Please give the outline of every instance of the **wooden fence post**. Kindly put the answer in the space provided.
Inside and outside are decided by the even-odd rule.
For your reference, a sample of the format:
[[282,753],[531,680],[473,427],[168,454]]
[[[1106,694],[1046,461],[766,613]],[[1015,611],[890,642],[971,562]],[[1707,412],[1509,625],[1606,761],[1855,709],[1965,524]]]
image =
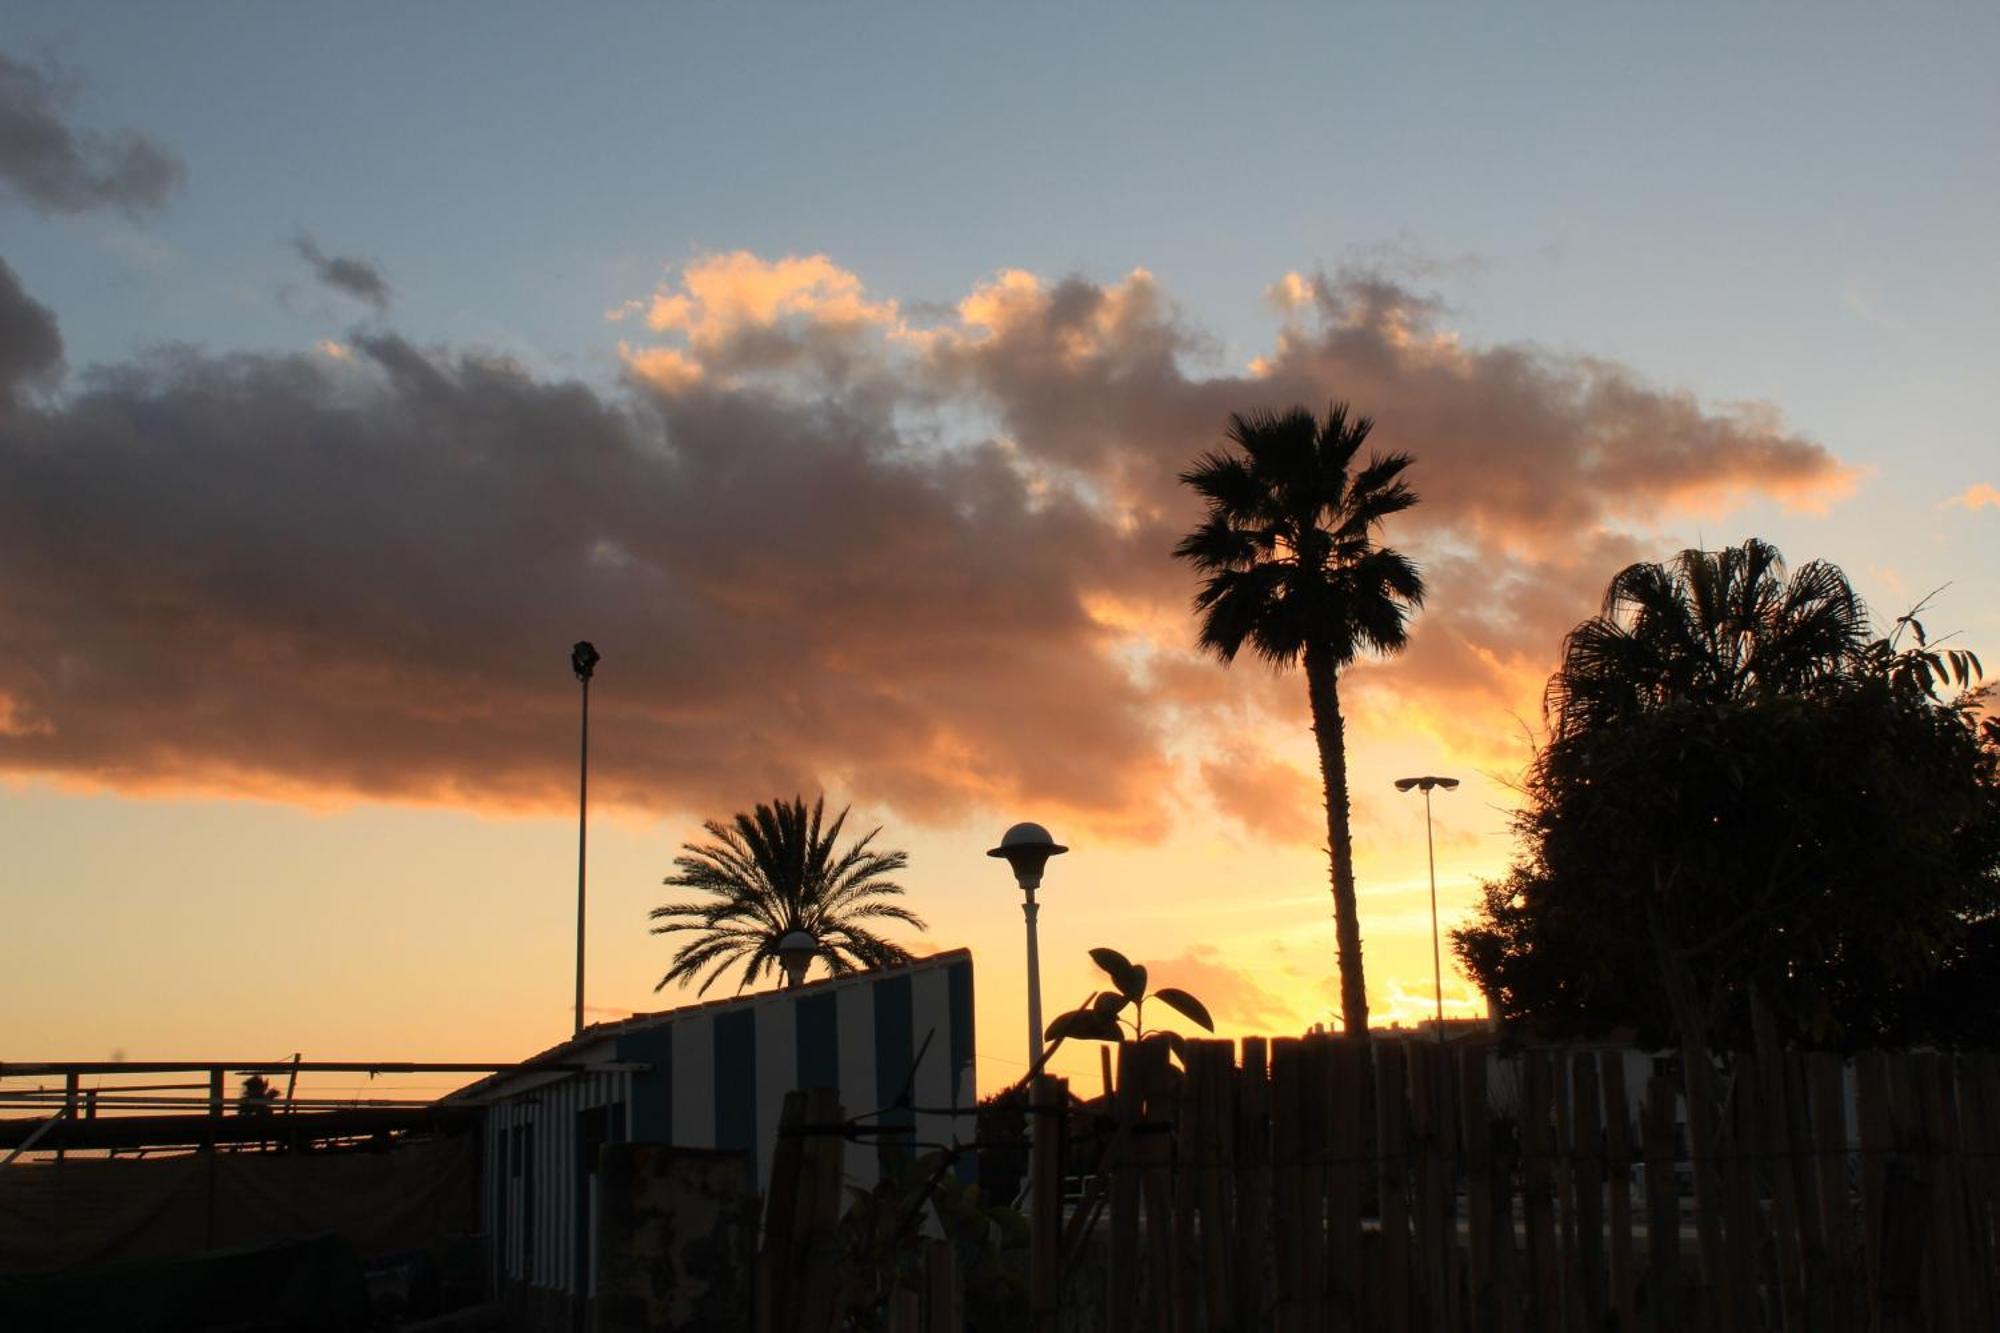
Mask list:
[[1327,1215],[1328,1326],[1337,1333],[1359,1333],[1364,1315],[1361,1272],[1363,1165],[1362,1117],[1366,1109],[1367,1080],[1362,1072],[1369,1053],[1364,1042],[1343,1036],[1332,1041],[1326,1066],[1326,1103],[1329,1109]]
[[1269,1290],[1268,1271],[1269,1214],[1271,1183],[1270,1090],[1266,1068],[1267,1047],[1263,1038],[1245,1038],[1242,1043],[1241,1069],[1237,1077],[1236,1151],[1235,1288],[1238,1327],[1246,1331],[1268,1327],[1268,1306],[1262,1297]]
[[1617,1313],[1619,1333],[1627,1333],[1636,1328],[1636,1303],[1632,1240],[1631,1174],[1633,1163],[1630,1104],[1628,1098],[1624,1051],[1613,1049],[1601,1054],[1609,1208],[1609,1272],[1612,1306]]
[[1676,1089],[1671,1080],[1655,1074],[1648,1082],[1642,1127],[1645,1161],[1648,1263],[1646,1286],[1649,1324],[1654,1333],[1680,1333],[1680,1213],[1674,1136]]
[[1838,1333],[1854,1323],[1853,1312],[1866,1301],[1866,1283],[1854,1281],[1854,1272],[1862,1263],[1853,1239],[1855,1230],[1847,1183],[1847,1167],[1849,1152],[1843,1063],[1837,1055],[1818,1053],[1808,1058],[1808,1077],[1811,1088],[1812,1141],[1817,1147],[1818,1189],[1824,1244],[1828,1260],[1825,1281],[1828,1288],[1829,1326]]
[[1729,1131],[1720,1156],[1724,1182],[1726,1237],[1720,1300],[1724,1333],[1750,1333],[1758,1327],[1756,1298],[1761,1240],[1757,1199],[1756,1161],[1752,1154],[1754,1143],[1754,1075],[1739,1058],[1732,1078],[1729,1099]]
[[1552,1052],[1549,1066],[1555,1123],[1552,1147],[1557,1160],[1553,1166],[1557,1200],[1561,1319],[1563,1328],[1571,1333],[1582,1333],[1583,1313],[1578,1249],[1577,1196],[1575,1170],[1574,1110],[1570,1093],[1570,1061],[1560,1052]]
[[1557,1250],[1553,1184],[1554,1163],[1551,1142],[1553,1095],[1549,1071],[1549,1056],[1541,1051],[1527,1051],[1523,1057],[1522,1133],[1524,1214],[1532,1327],[1539,1333],[1558,1333],[1562,1329],[1560,1256]]
[[1117,1078],[1114,1101],[1116,1125],[1111,1151],[1113,1155],[1106,1307],[1108,1333],[1132,1333],[1136,1323],[1141,1291],[1139,1281],[1139,1229],[1142,1143],[1138,1129],[1143,1110],[1145,1080],[1142,1047],[1128,1040],[1117,1045]]
[[1206,1324],[1209,1333],[1231,1333],[1235,1326],[1233,1221],[1230,1197],[1235,1178],[1233,1097],[1235,1064],[1233,1044],[1226,1040],[1201,1040],[1189,1044],[1200,1076],[1197,1088],[1202,1135],[1197,1146],[1200,1168],[1200,1236],[1202,1249]]
[[1412,1318],[1418,1328],[1435,1329],[1450,1327],[1448,1289],[1450,1278],[1449,1250],[1456,1239],[1450,1233],[1445,1177],[1447,1169],[1442,1152],[1442,1119],[1438,1102],[1437,1069],[1442,1052],[1431,1042],[1419,1040],[1407,1043],[1410,1097],[1410,1124],[1415,1152],[1414,1209],[1417,1283]]
[[1201,1144],[1205,1134],[1199,1096],[1200,1060],[1193,1043],[1183,1043],[1184,1071],[1173,1096],[1173,1128],[1172,1191],[1174,1202],[1174,1241],[1177,1258],[1175,1277],[1175,1328],[1191,1333],[1199,1320],[1202,1303],[1202,1285],[1192,1268],[1202,1255],[1195,1228],[1200,1189]]
[[[1453,1053],[1458,1067],[1459,1120],[1465,1165],[1468,1233],[1466,1327],[1472,1333],[1499,1333],[1496,1284],[1495,1233],[1501,1223],[1494,1202],[1492,1123],[1487,1091],[1487,1048],[1484,1044],[1459,1048]],[[1503,1224],[1511,1227],[1511,1216]]]
[[1317,1036],[1306,1039],[1301,1049],[1300,1082],[1301,1133],[1299,1284],[1304,1327],[1312,1333],[1323,1333],[1327,1326],[1325,1226],[1328,1146],[1330,1139],[1328,1085],[1331,1037]]
[[1374,1042],[1376,1057],[1375,1075],[1377,1139],[1380,1167],[1380,1267],[1383,1288],[1382,1325],[1390,1333],[1408,1333],[1411,1328],[1411,1278],[1408,1188],[1409,1179],[1406,1050],[1401,1039],[1381,1039]]
[[1063,1128],[1068,1104],[1067,1081],[1047,1075],[1036,1075],[1031,1089],[1030,1212],[1030,1294],[1031,1316],[1036,1333],[1055,1333],[1058,1317],[1062,1217],[1061,1172]]
[[1581,1312],[1580,1329],[1601,1329],[1608,1307],[1605,1265],[1603,1191],[1604,1162],[1596,1053],[1584,1050],[1575,1052],[1571,1062],[1572,1119],[1571,1174],[1576,1225],[1574,1271],[1579,1275],[1575,1297],[1569,1304]]
[[1169,1049],[1162,1040],[1149,1039],[1140,1044],[1143,1053],[1141,1082],[1145,1093],[1144,1116],[1140,1128],[1145,1154],[1141,1180],[1146,1229],[1148,1276],[1145,1309],[1150,1310],[1150,1322],[1141,1325],[1165,1333],[1174,1333],[1179,1309],[1178,1294],[1182,1280],[1181,1257],[1176,1245],[1171,1173],[1175,1107]]
[[800,1162],[791,1248],[791,1272],[785,1296],[786,1322],[781,1326],[785,1333],[818,1333],[836,1326],[843,1312],[836,1304],[835,1284],[838,1256],[837,1225],[843,1197],[845,1139],[838,1129],[846,1119],[835,1090],[818,1087],[807,1092],[804,1108],[804,1128],[808,1130]]
[[759,1333],[779,1333],[788,1327],[786,1298],[792,1274],[792,1249],[803,1142],[800,1129],[805,1113],[805,1094],[797,1090],[786,1091],[782,1103],[779,1132],[773,1151],[771,1177],[766,1191],[763,1236],[755,1277],[754,1329]]
[[1302,1294],[1299,1290],[1300,1256],[1303,1229],[1301,1216],[1302,1132],[1301,1118],[1302,1042],[1296,1038],[1277,1038],[1271,1045],[1272,1227],[1276,1307],[1274,1327],[1281,1333],[1299,1333],[1303,1326]]

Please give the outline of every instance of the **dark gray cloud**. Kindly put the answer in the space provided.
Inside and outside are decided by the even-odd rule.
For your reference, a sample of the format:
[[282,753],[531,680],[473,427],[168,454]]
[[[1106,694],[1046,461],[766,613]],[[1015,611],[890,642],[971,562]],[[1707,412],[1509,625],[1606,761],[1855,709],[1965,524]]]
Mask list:
[[310,236],[301,235],[293,241],[294,248],[312,269],[318,281],[330,288],[372,306],[379,312],[386,311],[392,299],[392,290],[380,266],[360,259],[325,254]]
[[800,405],[736,393],[611,401],[577,384],[539,382],[508,362],[362,340],[354,365],[296,356],[209,357],[181,350],[90,375],[62,411],[23,414],[0,426],[0,768],[70,775],[133,789],[196,788],[544,807],[570,800],[575,688],[565,669],[569,642],[591,636],[606,655],[596,680],[593,790],[629,807],[715,809],[822,784],[926,818],[1025,793],[1114,822],[1146,819],[1164,772],[1141,692],[1106,655],[1078,601],[1076,570],[1116,539],[1074,502],[1031,503],[1023,482],[989,446],[921,460],[901,451],[891,426],[836,404]]
[[[1425,501],[1390,536],[1429,562],[1435,591],[1406,660],[1357,674],[1357,689],[1482,717],[1509,706],[1635,546],[1620,529],[1677,503],[1825,493],[1841,484],[1836,460],[1768,419],[1710,412],[1614,366],[1450,341],[1430,307],[1380,279],[1299,283],[1293,322],[1258,373],[1200,376],[1185,368],[1204,341],[1141,276],[1116,285],[1022,283],[943,330],[910,330],[835,287],[834,315],[749,316],[613,390],[540,378],[501,358],[368,335],[340,355],[211,355],[176,349],[82,374],[66,399],[0,417],[0,771],[45,773],[132,790],[221,790],[312,799],[377,798],[542,810],[573,800],[571,641],[589,636],[606,654],[593,689],[593,790],[631,808],[724,811],[781,791],[826,789],[921,820],[1028,803],[1099,831],[1149,837],[1165,827],[1178,798],[1222,805],[1266,837],[1315,839],[1313,780],[1257,753],[1258,725],[1303,725],[1303,688],[1254,669],[1225,674],[1190,655],[1189,575],[1166,555],[1195,510],[1172,477],[1236,410],[1347,396],[1382,418],[1382,446],[1412,449]],[[1168,733],[1207,748],[1205,764],[1170,758]],[[964,426],[985,416],[1001,427],[991,440]]]
[[187,176],[181,158],[151,136],[129,129],[105,132],[71,127],[66,118],[74,100],[75,82],[52,68],[21,63],[0,52],[0,195],[9,194],[45,213],[77,213],[109,207],[132,215],[159,208]]
[[58,326],[51,312],[28,296],[10,265],[0,258],[0,411],[8,407],[17,385],[49,375],[62,361],[63,349]]

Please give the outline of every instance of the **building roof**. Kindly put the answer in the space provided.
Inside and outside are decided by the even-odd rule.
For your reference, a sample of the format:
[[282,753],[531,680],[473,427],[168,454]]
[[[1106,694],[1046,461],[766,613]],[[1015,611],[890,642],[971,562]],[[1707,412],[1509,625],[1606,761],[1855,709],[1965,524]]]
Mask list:
[[917,958],[900,966],[852,972],[842,976],[822,978],[793,988],[742,994],[657,1011],[635,1012],[626,1018],[590,1024],[573,1037],[529,1057],[512,1068],[488,1076],[446,1095],[440,1102],[481,1101],[496,1093],[502,1085],[525,1076],[573,1071],[554,1071],[547,1067],[585,1063],[612,1066],[611,1052],[596,1049],[620,1036],[660,1026],[698,1015],[710,1015],[770,1002],[795,999],[812,992],[833,991],[845,986],[870,983],[890,975],[921,971],[971,960],[971,951],[966,947]]

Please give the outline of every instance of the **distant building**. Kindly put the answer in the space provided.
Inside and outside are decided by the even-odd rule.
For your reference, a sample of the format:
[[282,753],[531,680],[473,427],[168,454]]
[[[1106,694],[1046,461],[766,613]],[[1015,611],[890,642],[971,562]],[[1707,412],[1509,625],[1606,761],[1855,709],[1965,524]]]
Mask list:
[[[846,1116],[915,1132],[882,1137],[883,1144],[972,1144],[976,1103],[972,959],[968,950],[956,950],[885,969],[596,1024],[514,1069],[480,1080],[444,1100],[484,1107],[483,1209],[496,1284],[504,1293],[525,1285],[545,1300],[590,1296],[597,1149],[606,1142],[651,1142],[690,1148],[740,1149],[750,1154],[760,1189],[768,1179],[784,1095],[794,1089],[837,1087]],[[877,1149],[850,1143],[846,1168],[848,1183],[869,1188],[878,1178]],[[974,1166],[969,1153],[959,1165],[969,1178]]]

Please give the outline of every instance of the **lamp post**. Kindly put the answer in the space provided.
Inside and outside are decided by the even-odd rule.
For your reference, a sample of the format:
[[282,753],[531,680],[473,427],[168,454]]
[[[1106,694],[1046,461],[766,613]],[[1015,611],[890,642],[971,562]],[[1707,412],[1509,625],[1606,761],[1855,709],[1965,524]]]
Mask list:
[[1441,971],[1441,952],[1437,908],[1434,849],[1431,819],[1431,793],[1433,788],[1454,789],[1460,784],[1456,778],[1427,775],[1398,779],[1394,785],[1399,791],[1408,792],[1414,788],[1423,791],[1425,803],[1427,858],[1429,864],[1430,902],[1433,931],[1434,983],[1438,1037],[1440,1044],[1444,1039],[1444,1018],[1442,1006]]
[[777,945],[778,957],[786,979],[783,989],[794,989],[803,984],[805,974],[811,960],[818,950],[818,942],[812,934],[802,930],[792,930],[783,935]]
[[587,833],[588,723],[589,686],[600,655],[589,641],[579,641],[572,646],[571,665],[581,687],[578,873],[574,1033],[580,1033],[584,1025],[585,932],[585,900]]
[[1040,886],[1044,867],[1049,858],[1066,852],[1068,847],[1055,843],[1047,830],[1037,823],[1023,822],[1006,829],[999,846],[988,851],[987,855],[1007,860],[1024,895],[1024,913],[1026,924],[1028,981],[1029,1062],[1032,1067],[1039,1059],[1043,1043],[1039,973],[1036,889]]

